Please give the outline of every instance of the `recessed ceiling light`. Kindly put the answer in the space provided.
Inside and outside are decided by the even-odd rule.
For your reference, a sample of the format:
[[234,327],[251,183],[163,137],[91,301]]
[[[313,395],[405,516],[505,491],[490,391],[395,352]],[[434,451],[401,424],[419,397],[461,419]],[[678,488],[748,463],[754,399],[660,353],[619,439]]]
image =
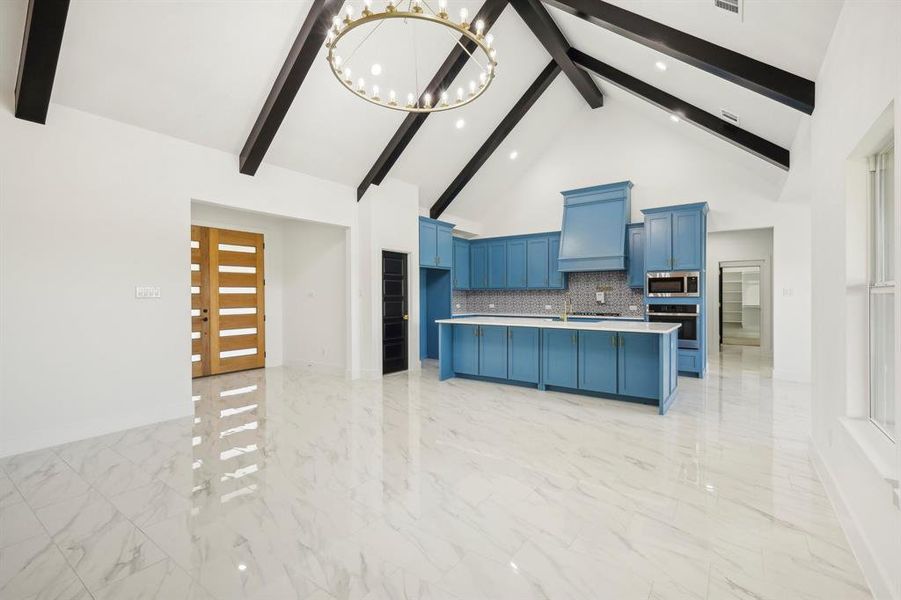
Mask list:
[[239,563],[237,566],[238,570],[244,572],[247,568],[246,564],[242,563]]
[[370,69],[371,75],[376,76],[380,75],[382,72],[382,68],[380,64],[376,63],[372,65]]
[[667,69],[667,64],[662,61],[657,61],[655,64],[656,68],[661,71],[666,71]]
[[518,152],[516,151],[512,151],[509,156],[510,160],[515,160],[518,156]]
[[675,114],[671,114],[669,119],[675,123],[677,123],[680,121],[680,117],[679,116]]
[[457,129],[461,129],[465,126],[465,122],[464,119],[460,118],[455,123],[455,125]]

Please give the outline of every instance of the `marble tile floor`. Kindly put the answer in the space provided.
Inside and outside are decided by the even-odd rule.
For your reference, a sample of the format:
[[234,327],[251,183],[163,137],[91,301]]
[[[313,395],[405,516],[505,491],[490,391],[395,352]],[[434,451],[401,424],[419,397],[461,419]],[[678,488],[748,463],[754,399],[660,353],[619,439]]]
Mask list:
[[652,407],[459,379],[439,383],[434,368],[362,382],[279,367],[194,381],[194,416],[0,460],[0,596],[4,600],[142,599],[465,600],[515,599],[688,600],[857,600],[871,597],[810,460],[808,446],[808,389],[804,386],[775,381],[758,348],[734,347],[714,359],[708,380],[680,378],[680,396],[667,416],[660,418]]

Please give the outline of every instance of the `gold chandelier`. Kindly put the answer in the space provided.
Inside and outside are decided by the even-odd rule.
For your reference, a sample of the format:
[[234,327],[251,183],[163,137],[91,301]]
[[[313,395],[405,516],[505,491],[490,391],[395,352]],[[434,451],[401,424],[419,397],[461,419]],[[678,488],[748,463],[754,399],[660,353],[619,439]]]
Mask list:
[[[466,8],[460,9],[460,19],[457,23],[449,17],[447,10],[447,0],[438,0],[438,11],[434,12],[424,0],[408,0],[407,10],[400,9],[401,0],[387,0],[384,11],[375,13],[372,9],[372,0],[364,0],[364,8],[360,17],[355,19],[352,5],[345,6],[345,16],[335,15],[326,39],[327,60],[336,79],[348,90],[369,102],[385,108],[415,113],[425,113],[445,111],[464,106],[479,97],[494,80],[497,63],[492,34],[484,34],[484,21],[478,20],[474,23],[468,23],[468,12]],[[395,19],[428,23],[452,30],[456,41],[479,68],[478,80],[470,80],[467,87],[458,87],[452,98],[449,90],[439,90],[434,98],[428,90],[416,90],[407,92],[405,99],[399,100],[395,89],[389,89],[385,97],[377,84],[367,88],[365,79],[361,77],[354,81],[350,61],[363,43],[358,44],[347,59],[343,59],[338,52],[339,43],[350,31],[366,25],[376,24],[363,41],[367,39],[385,22]],[[472,52],[456,34],[474,42],[475,47]]]

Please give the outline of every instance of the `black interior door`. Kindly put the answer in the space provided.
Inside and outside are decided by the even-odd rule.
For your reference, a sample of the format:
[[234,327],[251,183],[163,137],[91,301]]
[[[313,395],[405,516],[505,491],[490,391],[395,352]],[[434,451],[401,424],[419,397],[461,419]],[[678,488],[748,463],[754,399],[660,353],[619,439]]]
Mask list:
[[718,302],[719,324],[719,345],[722,346],[723,344],[723,278],[723,269],[721,266],[719,269],[719,297]]
[[407,261],[407,255],[383,250],[382,255],[382,301],[383,313],[382,336],[383,354],[382,361],[384,374],[408,370],[408,342]]

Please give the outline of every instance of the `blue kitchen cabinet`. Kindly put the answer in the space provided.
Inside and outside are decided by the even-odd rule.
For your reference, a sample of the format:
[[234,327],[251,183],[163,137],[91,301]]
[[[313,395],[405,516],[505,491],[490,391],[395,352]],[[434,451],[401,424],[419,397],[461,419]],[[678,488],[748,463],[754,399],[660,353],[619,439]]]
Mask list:
[[566,276],[559,268],[559,261],[560,243],[561,235],[557,233],[548,236],[549,256],[549,270],[548,287],[554,289],[565,289]]
[[527,286],[530,288],[547,288],[549,284],[549,243],[547,237],[542,236],[528,239],[528,265]]
[[694,210],[674,212],[672,216],[673,221],[672,225],[673,247],[672,253],[673,259],[673,269],[678,270],[702,270],[702,215],[700,211]]
[[525,238],[508,240],[506,244],[506,288],[512,289],[525,288],[527,283],[526,272],[526,250],[527,242]]
[[419,222],[419,258],[421,267],[451,269],[453,260],[453,238],[452,233],[454,225],[446,222],[420,217]]
[[507,345],[508,339],[506,326],[479,326],[478,336],[479,342],[479,369],[478,374],[485,377],[489,377],[507,379],[507,364],[508,360]]
[[470,285],[471,289],[488,289],[488,245],[484,242],[472,242],[470,249],[471,266],[470,273]]
[[453,227],[448,227],[439,223],[437,230],[437,250],[436,254],[437,260],[437,266],[443,268],[451,268],[453,263],[453,238],[452,233]]
[[433,221],[428,221],[420,220],[419,227],[419,250],[420,266],[425,267],[434,267],[436,262],[437,238],[437,224]]
[[464,374],[477,375],[479,372],[479,342],[478,331],[479,327],[474,325],[453,325],[453,369],[455,373]]
[[628,286],[634,288],[644,288],[645,282],[644,237],[644,223],[632,224],[627,226],[628,251],[629,251],[628,264]]
[[619,333],[618,360],[618,393],[622,395],[643,398],[656,399],[660,397],[660,378],[648,376],[659,371],[660,360],[660,344],[658,336],[639,333]]
[[544,384],[548,385],[571,388],[577,388],[578,358],[578,334],[576,330],[554,329],[544,329],[542,346],[544,377]]
[[531,327],[508,327],[508,334],[507,375],[510,380],[531,383],[538,383],[540,374],[540,329]]
[[649,209],[644,209],[645,271],[700,271],[704,269],[706,226],[705,216],[708,208],[706,203],[701,203]]
[[470,244],[467,240],[459,238],[453,238],[453,289],[466,290],[470,289]]
[[502,240],[493,240],[488,243],[488,283],[487,287],[493,289],[501,289],[506,287],[506,241]]
[[672,216],[670,212],[646,215],[644,226],[645,248],[644,258],[646,271],[668,271],[672,269]]
[[[578,350],[578,389],[604,393],[617,393],[618,371],[617,373],[618,337],[617,332],[597,331],[583,331],[578,332],[579,345]],[[644,336],[653,338],[655,336]]]

